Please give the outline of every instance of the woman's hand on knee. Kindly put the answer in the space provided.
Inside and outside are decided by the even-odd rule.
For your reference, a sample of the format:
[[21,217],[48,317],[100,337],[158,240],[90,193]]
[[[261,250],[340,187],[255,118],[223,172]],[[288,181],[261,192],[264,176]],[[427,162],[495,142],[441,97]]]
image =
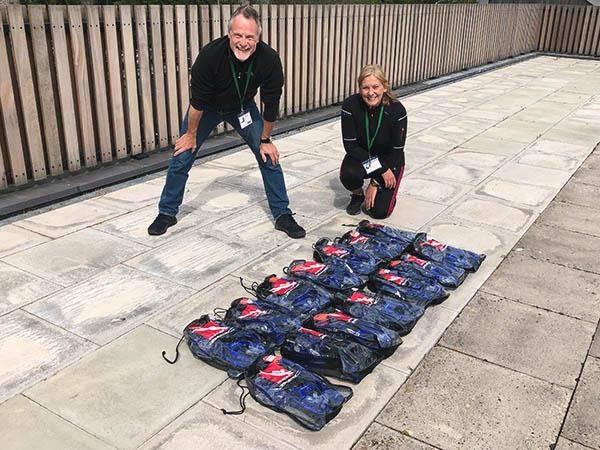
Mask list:
[[396,181],[394,174],[390,168],[382,174],[386,189],[391,189],[395,187]]
[[365,199],[365,208],[368,210],[372,209],[375,203],[375,199],[377,194],[377,186],[374,185],[370,183],[367,189],[366,188]]

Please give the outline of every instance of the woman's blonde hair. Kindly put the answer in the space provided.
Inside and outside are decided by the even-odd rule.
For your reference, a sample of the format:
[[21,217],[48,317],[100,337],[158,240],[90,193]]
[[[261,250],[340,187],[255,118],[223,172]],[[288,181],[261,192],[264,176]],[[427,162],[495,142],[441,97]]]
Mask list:
[[386,75],[383,69],[380,65],[367,65],[362,68],[357,80],[359,89],[360,90],[363,80],[369,76],[373,76],[378,79],[386,90],[383,95],[382,102],[386,105],[390,104],[391,102],[395,101],[395,97],[392,92]]

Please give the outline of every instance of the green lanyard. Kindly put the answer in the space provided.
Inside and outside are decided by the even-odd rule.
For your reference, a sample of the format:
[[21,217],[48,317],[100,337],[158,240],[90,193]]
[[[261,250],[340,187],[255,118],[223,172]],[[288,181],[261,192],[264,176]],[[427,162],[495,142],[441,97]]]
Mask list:
[[251,77],[253,76],[252,71],[253,61],[250,62],[248,69],[246,73],[246,80],[243,95],[241,93],[234,66],[234,65],[232,60],[230,56],[229,62],[232,74],[233,80],[238,96],[240,100],[241,109],[243,112],[243,101],[246,95]]
[[367,142],[368,152],[370,153],[372,147],[381,125],[384,107],[381,104],[380,108],[377,127],[374,134],[372,138],[370,136],[370,131],[368,115],[368,108],[365,112],[365,127]]

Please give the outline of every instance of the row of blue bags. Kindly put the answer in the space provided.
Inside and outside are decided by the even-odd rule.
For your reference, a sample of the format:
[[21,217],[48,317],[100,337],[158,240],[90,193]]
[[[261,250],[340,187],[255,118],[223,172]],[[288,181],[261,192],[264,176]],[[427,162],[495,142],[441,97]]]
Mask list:
[[[243,297],[234,300],[227,310],[204,315],[187,325],[177,347],[175,360],[164,359],[171,363],[177,361],[179,344],[185,339],[194,356],[216,367],[227,371],[229,376],[237,379],[243,393],[245,388],[260,403],[275,410],[284,412],[310,430],[319,430],[340,411],[341,407],[353,395],[350,388],[328,382],[327,376],[358,383],[402,343],[402,337],[410,332],[427,307],[440,303],[450,295],[445,289],[460,286],[467,273],[477,270],[485,256],[443,244],[428,238],[425,233],[412,233],[363,220],[356,228],[335,239],[321,238],[313,245],[315,261],[293,260],[284,270],[284,276],[269,275],[261,282],[245,288],[255,298]],[[243,394],[240,398],[241,411],[223,413],[240,414],[245,408]],[[240,385],[242,377],[248,386]]]

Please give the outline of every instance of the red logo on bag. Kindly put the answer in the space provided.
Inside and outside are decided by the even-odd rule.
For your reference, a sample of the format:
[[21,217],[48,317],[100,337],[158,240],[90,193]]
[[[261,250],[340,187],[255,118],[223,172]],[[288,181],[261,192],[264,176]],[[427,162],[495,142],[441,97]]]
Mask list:
[[437,249],[438,250],[442,251],[448,246],[433,239],[430,239],[426,241],[422,243],[421,242],[421,246],[427,245]]
[[268,280],[272,285],[270,292],[277,295],[284,295],[288,293],[298,286],[299,283],[275,277],[273,277]]
[[376,302],[373,298],[359,292],[354,292],[348,299],[348,301],[365,304],[370,305],[374,304]]
[[314,320],[319,321],[325,321],[331,318],[334,319],[340,320],[346,322],[353,322],[356,320],[355,319],[341,312],[334,312],[332,313],[324,313],[318,314],[313,317]]
[[385,280],[390,281],[400,286],[405,285],[407,282],[406,278],[396,275],[385,269],[380,269],[379,273]]
[[402,264],[402,260],[393,260],[389,262],[389,266],[394,267],[396,267]]
[[364,243],[368,241],[368,238],[362,235],[356,231],[352,231],[350,234],[351,240],[350,238],[349,244],[352,245],[358,244],[360,243]]
[[312,261],[309,261],[304,263],[296,265],[290,269],[292,273],[304,272],[313,274],[317,275],[321,273],[327,266],[324,264]]
[[257,318],[268,313],[269,312],[259,309],[252,305],[248,304],[239,317],[241,319]]
[[365,225],[367,226],[365,227],[369,228],[373,228],[378,229],[383,228],[383,225],[374,223],[369,223]]
[[327,246],[322,249],[325,254],[329,256],[334,256],[341,257],[347,254],[349,252],[345,250],[332,246]]
[[428,261],[418,258],[412,255],[410,255],[406,258],[406,262],[413,263],[418,265],[424,267],[427,265]]
[[322,338],[324,338],[326,335],[317,331],[310,329],[302,327],[300,327],[297,331],[305,333]]
[[254,302],[251,299],[247,298],[241,298],[239,302],[239,304],[248,305],[248,304],[252,304]]
[[274,358],[266,368],[260,371],[258,375],[278,385],[280,385],[285,382],[293,378],[297,374],[293,371],[285,368],[278,364],[281,358]]
[[191,332],[204,338],[210,342],[226,334],[230,331],[230,327],[221,326],[212,321],[208,321],[206,324],[193,326],[189,329]]

